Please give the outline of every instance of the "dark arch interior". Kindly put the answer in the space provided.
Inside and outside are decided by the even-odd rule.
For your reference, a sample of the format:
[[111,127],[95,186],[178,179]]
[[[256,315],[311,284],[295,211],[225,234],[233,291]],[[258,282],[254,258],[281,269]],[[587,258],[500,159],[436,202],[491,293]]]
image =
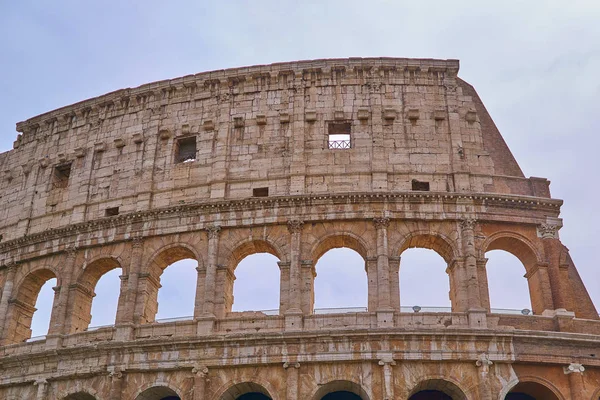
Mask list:
[[558,400],[557,396],[549,389],[543,385],[535,382],[520,382],[506,395],[505,399],[510,400]]
[[67,397],[64,398],[64,400],[95,400],[97,399],[93,396],[87,393],[83,392],[78,392],[80,393],[75,393],[67,396]]
[[423,390],[416,393],[409,398],[409,400],[453,400],[452,397],[445,393],[437,390]]
[[172,389],[162,386],[157,387],[149,388],[139,395],[135,400],[182,400]]
[[361,400],[363,399],[359,396],[353,393],[346,391],[336,391],[338,392],[333,392],[328,394],[324,396],[321,400]]
[[242,395],[235,400],[271,400],[271,398],[261,393],[257,392],[253,392],[251,393],[247,393]]

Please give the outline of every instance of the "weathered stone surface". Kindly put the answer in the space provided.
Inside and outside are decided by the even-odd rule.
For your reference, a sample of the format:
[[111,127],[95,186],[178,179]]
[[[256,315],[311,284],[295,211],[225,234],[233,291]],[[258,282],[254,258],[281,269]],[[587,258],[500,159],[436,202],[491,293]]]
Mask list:
[[[600,320],[565,246],[559,240],[561,201],[551,198],[547,179],[525,178],[473,88],[458,77],[458,60],[385,59],[305,61],[209,72],[118,91],[44,114],[18,124],[19,135],[14,150],[0,154],[0,171],[6,171],[0,189],[0,399],[159,399],[173,395],[186,399],[235,399],[245,393],[260,392],[274,399],[320,399],[332,391],[350,391],[365,399],[406,399],[420,390],[441,390],[456,399],[502,399],[513,388],[542,398],[589,399],[600,391]],[[326,251],[348,246],[364,257],[368,280],[368,308],[359,312],[313,314],[315,264]],[[406,312],[400,305],[398,271],[403,250],[414,247],[433,249],[448,263],[452,312]],[[232,313],[234,270],[241,259],[259,251],[278,256],[281,275],[279,316],[256,312]],[[534,315],[495,314],[489,307],[485,252],[497,249],[509,251],[524,263]],[[199,261],[194,319],[164,323],[155,322],[161,273],[166,266],[185,257]],[[119,266],[123,272],[116,325],[88,331],[94,287],[103,274]],[[46,339],[28,342],[35,301],[44,281],[57,277],[50,330]],[[330,139],[329,133],[348,135],[348,139]]]

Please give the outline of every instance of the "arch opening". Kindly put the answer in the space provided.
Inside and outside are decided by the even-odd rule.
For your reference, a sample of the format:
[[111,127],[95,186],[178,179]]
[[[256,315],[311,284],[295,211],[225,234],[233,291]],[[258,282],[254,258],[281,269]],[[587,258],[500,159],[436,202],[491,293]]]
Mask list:
[[197,272],[198,262],[194,259],[186,258],[172,263],[164,268],[160,278],[160,288],[157,295],[157,305],[156,320],[163,321],[171,319],[188,318],[193,318],[197,283]]
[[369,400],[369,397],[363,388],[358,384],[354,382],[345,380],[335,380],[337,381],[332,381],[320,387],[316,392],[312,398],[314,400]]
[[254,253],[243,258],[235,268],[235,275],[233,287],[232,306],[231,310],[235,312],[252,311],[266,311],[269,313],[278,314],[280,305],[280,284],[281,278],[280,269],[278,263],[281,260],[272,254],[271,253]]
[[559,400],[558,396],[549,388],[542,384],[537,382],[520,382],[513,387],[505,397],[506,400]]
[[362,400],[362,398],[358,395],[351,392],[345,391],[338,391],[327,394],[320,400]]
[[168,387],[164,386],[155,386],[145,390],[137,396],[135,400],[181,400],[180,396],[172,389]]
[[331,249],[322,254],[315,265],[314,282],[314,307],[315,313],[332,311],[336,309],[352,311],[368,311],[368,279],[365,260],[358,251],[345,247]]
[[526,271],[524,266],[518,258],[509,252],[502,250],[491,250],[486,253],[487,262],[486,267],[487,278],[490,302],[490,306],[493,312],[508,309],[520,310],[527,309],[531,310],[531,299],[527,280],[524,275]]
[[96,400],[96,397],[88,393],[84,392],[77,392],[64,397],[64,400]]
[[402,306],[402,311],[409,312],[413,312],[413,306],[422,307],[424,312],[429,308],[447,308],[449,312],[452,305],[450,298],[450,281],[448,273],[446,271],[448,266],[446,262],[440,254],[433,250],[425,248],[411,248],[403,251],[401,258],[399,270],[400,302]]
[[154,322],[158,319],[164,322],[174,319],[193,319],[198,279],[198,270],[199,260],[194,251],[185,245],[173,245],[163,249],[155,255],[147,266],[144,274],[139,278],[145,294],[142,301],[143,311],[140,316],[140,323],[149,323]]
[[220,400],[271,400],[272,398],[268,391],[262,385],[252,382],[242,382],[234,385],[230,387],[221,395]]
[[410,393],[409,400],[467,400],[467,398],[463,391],[455,384],[449,381],[442,379],[430,379],[420,382]]
[[121,283],[120,277],[122,270],[120,263],[114,258],[106,257],[92,262],[85,267],[82,273],[78,278],[75,286],[70,286],[69,320],[67,324],[67,331],[71,333],[85,331],[91,326],[113,325],[116,319],[117,305],[120,293]]
[[[491,307],[497,307],[502,296],[498,294],[496,279],[504,280],[507,275],[514,278],[508,287],[518,290],[517,304],[524,303],[530,306],[522,308],[531,308],[534,314],[540,314],[546,309],[554,309],[552,296],[549,290],[549,282],[546,270],[538,261],[538,256],[533,247],[523,238],[507,234],[504,236],[499,236],[491,240],[484,250],[486,257],[490,257],[486,267],[486,274],[488,282],[488,290]],[[527,290],[522,283],[523,269],[519,269],[519,264],[525,269]],[[507,253],[513,256],[511,258]]]
[[51,271],[47,269],[43,269],[29,273],[20,284],[15,296],[9,301],[10,305],[9,315],[7,319],[6,330],[6,338],[8,343],[17,343],[25,341],[31,338],[40,337],[47,334],[50,330],[52,322],[52,312],[54,305],[54,301],[58,292],[53,289],[58,286],[58,281],[56,275]]

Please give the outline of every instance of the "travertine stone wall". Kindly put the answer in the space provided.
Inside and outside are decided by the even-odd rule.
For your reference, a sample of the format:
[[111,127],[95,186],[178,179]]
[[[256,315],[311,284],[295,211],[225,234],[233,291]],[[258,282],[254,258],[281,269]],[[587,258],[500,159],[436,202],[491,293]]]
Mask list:
[[[458,399],[503,399],[512,390],[545,399],[597,399],[600,392],[600,318],[559,235],[561,200],[551,198],[547,179],[525,178],[473,88],[457,77],[457,60],[341,59],[276,64],[204,73],[119,91],[44,114],[18,124],[19,135],[14,150],[0,154],[0,399],[122,400],[157,400],[171,396],[196,400],[234,400],[244,393],[260,392],[275,400],[318,399],[335,391],[353,392],[365,400],[406,399],[421,390],[438,390]],[[368,284],[367,311],[313,314],[315,264],[328,249],[352,248],[364,258]],[[435,250],[447,263],[452,309],[447,312],[403,312],[399,294],[402,251],[415,247]],[[234,270],[243,258],[256,252],[276,255],[281,272],[279,315],[232,311]],[[508,251],[520,259],[529,285],[533,315],[504,314],[490,308],[485,252],[498,249]],[[173,262],[190,258],[198,261],[194,314],[190,319],[160,323],[155,321],[162,272]],[[89,330],[95,286],[102,275],[121,267],[120,295],[115,325]],[[48,335],[31,341],[31,324],[40,287],[51,278],[57,279]],[[345,123],[351,128],[349,149],[328,149],[329,123]],[[191,162],[177,162],[180,139],[196,138],[196,153]],[[268,188],[268,196],[254,196],[258,188]],[[429,183],[429,187],[413,187],[413,181]]]
[[[20,133],[13,150],[0,155],[2,174],[0,228],[4,240],[102,217],[108,208],[117,207],[122,214],[211,199],[237,199],[252,196],[252,188],[269,187],[269,196],[378,191],[404,192],[410,190],[412,180],[429,181],[431,192],[484,192],[549,197],[546,179],[525,179],[474,90],[457,76],[459,64],[454,60],[351,59],[314,61],[235,69],[199,74],[118,91],[32,118],[16,125]],[[351,149],[330,151],[327,144],[328,122],[343,121],[351,124]],[[196,137],[197,149],[195,162],[176,163],[177,139],[183,137]],[[56,167],[71,162],[70,176],[63,185],[56,183]]]

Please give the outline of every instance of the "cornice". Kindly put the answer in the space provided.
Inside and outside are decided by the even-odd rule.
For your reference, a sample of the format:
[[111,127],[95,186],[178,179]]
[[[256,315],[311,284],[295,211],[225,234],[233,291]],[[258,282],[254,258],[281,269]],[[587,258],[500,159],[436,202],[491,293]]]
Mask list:
[[37,132],[39,128],[68,122],[74,117],[105,116],[107,112],[118,110],[126,112],[130,108],[140,104],[145,105],[149,99],[162,100],[195,93],[196,88],[202,88],[210,92],[218,88],[232,89],[241,84],[261,84],[264,80],[277,81],[282,77],[291,76],[310,85],[320,79],[335,81],[346,75],[355,78],[365,77],[380,81],[385,81],[396,78],[405,79],[405,73],[429,76],[442,73],[454,80],[459,70],[459,60],[392,58],[347,58],[345,59],[324,59],[277,63],[211,71],[145,84],[138,87],[121,89],[48,112],[17,123],[17,131],[23,133],[23,141],[29,141]]
[[[249,198],[237,200],[227,200],[205,201],[130,213],[73,224],[67,226],[25,236],[8,241],[0,243],[0,253],[4,253],[47,241],[129,225],[133,223],[165,219],[175,216],[192,216],[204,213],[222,213],[265,208],[279,208],[304,207],[325,202],[336,204],[364,204],[381,203],[406,202],[429,203],[438,202],[454,204],[466,202],[478,203],[484,206],[492,206],[510,209],[514,208],[546,211],[558,214],[563,200],[520,196],[493,194],[463,194],[443,192],[409,193],[349,193],[285,196],[281,196],[265,198]],[[485,220],[485,214],[477,216],[480,221]]]

